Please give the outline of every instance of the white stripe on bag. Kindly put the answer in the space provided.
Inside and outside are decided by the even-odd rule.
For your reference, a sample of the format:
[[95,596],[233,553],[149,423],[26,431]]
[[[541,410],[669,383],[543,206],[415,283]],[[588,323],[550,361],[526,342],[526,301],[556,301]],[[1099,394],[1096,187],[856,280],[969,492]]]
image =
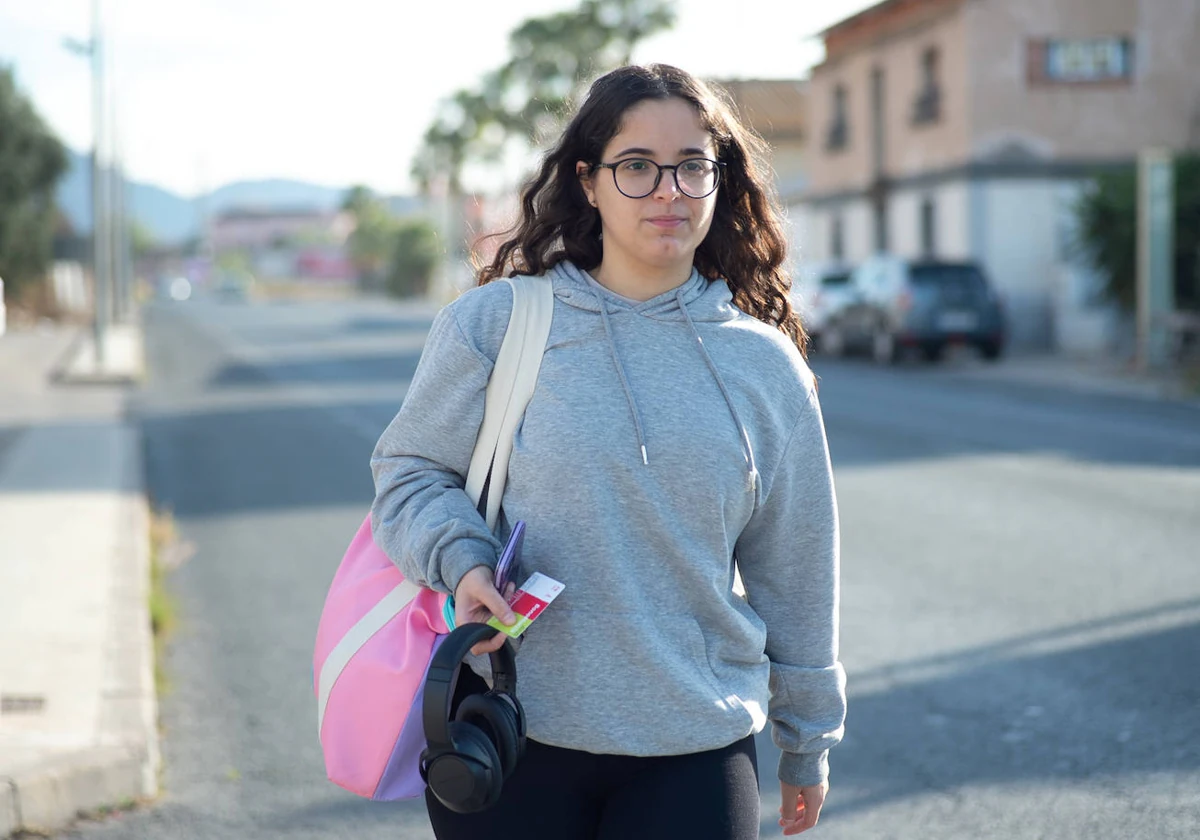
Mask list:
[[318,681],[318,736],[320,736],[327,703],[333,687],[340,675],[355,653],[417,596],[420,590],[418,585],[406,580],[389,592],[348,631],[329,654],[322,666]]

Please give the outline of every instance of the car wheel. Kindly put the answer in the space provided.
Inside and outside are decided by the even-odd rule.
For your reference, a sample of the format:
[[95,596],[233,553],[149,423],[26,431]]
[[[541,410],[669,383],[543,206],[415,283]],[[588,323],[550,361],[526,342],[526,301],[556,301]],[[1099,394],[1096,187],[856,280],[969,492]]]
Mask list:
[[896,362],[898,355],[898,346],[894,335],[884,327],[878,327],[872,337],[872,356],[875,361],[882,364],[890,364]]
[[930,343],[922,346],[922,354],[924,359],[929,362],[939,362],[943,357],[946,349],[944,345],[939,343]]
[[982,358],[988,361],[997,361],[1002,355],[1003,345],[999,342],[986,342],[980,345],[979,350]]

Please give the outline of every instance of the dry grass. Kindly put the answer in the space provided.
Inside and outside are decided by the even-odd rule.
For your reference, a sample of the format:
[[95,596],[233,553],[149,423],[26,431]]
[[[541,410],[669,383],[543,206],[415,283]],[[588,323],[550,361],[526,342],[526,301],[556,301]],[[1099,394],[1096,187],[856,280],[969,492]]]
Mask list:
[[152,510],[150,518],[150,580],[149,611],[155,649],[155,686],[160,695],[169,691],[169,683],[163,667],[166,643],[178,623],[178,609],[177,602],[166,586],[166,574],[169,568],[178,564],[170,562],[170,558],[178,553],[180,543],[177,529],[171,511]]

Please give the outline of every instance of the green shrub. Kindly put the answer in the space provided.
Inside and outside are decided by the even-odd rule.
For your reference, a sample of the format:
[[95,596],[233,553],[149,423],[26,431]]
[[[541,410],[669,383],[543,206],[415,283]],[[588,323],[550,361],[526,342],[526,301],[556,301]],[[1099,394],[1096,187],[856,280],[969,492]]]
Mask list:
[[[1137,170],[1132,166],[1097,174],[1075,207],[1082,250],[1104,279],[1106,297],[1128,311],[1136,309],[1137,257]],[[1174,246],[1175,250],[1175,307],[1181,310],[1200,310],[1200,153],[1191,152],[1177,156],[1174,162],[1175,208]]]
[[394,236],[392,257],[389,268],[386,287],[389,294],[396,297],[406,297],[423,296],[428,292],[431,280],[442,259],[442,253],[437,231],[431,223],[422,219],[413,219],[400,222]]

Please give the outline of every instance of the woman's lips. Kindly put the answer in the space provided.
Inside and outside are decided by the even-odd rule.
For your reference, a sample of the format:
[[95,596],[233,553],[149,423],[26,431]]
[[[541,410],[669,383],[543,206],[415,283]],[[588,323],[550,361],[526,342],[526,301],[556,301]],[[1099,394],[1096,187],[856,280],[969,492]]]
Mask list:
[[659,216],[647,219],[648,222],[658,227],[665,228],[674,228],[682,225],[685,221],[683,217],[673,216]]

